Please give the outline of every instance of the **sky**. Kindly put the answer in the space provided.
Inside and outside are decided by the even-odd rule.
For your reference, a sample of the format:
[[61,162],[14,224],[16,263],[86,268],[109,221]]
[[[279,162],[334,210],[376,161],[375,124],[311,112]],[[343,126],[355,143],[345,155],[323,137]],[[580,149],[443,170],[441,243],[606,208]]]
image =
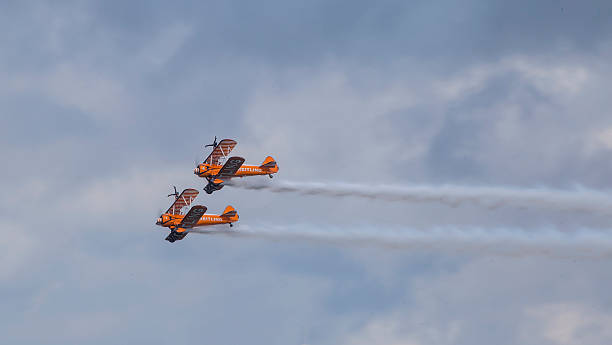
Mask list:
[[275,1],[160,1],[4,1],[0,6],[0,141],[2,192],[0,196],[0,344],[204,343],[393,345],[460,344],[609,344],[612,340],[611,214],[559,207],[427,201],[394,202],[372,198],[286,193],[228,187],[209,196],[202,192],[196,201],[215,214],[231,203],[241,215],[234,235],[191,234],[173,245],[163,240],[168,233],[154,223],[170,203],[171,187],[203,189],[204,183],[192,174],[195,163],[204,159],[213,137],[237,139],[236,153],[256,165],[272,154],[281,169],[274,179],[254,178],[258,183],[343,183],[361,187],[498,188],[513,192],[535,190],[612,193],[612,20],[611,1],[376,1]]

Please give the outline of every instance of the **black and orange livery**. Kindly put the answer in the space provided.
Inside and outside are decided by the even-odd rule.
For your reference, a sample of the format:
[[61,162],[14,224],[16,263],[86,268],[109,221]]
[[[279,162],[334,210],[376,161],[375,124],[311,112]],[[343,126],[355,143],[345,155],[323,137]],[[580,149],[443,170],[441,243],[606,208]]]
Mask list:
[[[232,178],[259,175],[267,175],[271,178],[279,169],[275,160],[269,156],[258,166],[243,165],[245,160],[241,157],[227,157],[237,144],[235,140],[225,139],[217,144],[216,137],[214,143],[206,146],[212,146],[213,150],[203,163],[197,165],[194,172],[198,177],[206,178],[208,182],[204,189],[209,194],[221,189],[226,181]],[[231,225],[239,220],[238,212],[231,206],[227,206],[220,215],[206,214],[207,207],[200,205],[193,206],[185,214],[184,212],[192,203],[199,193],[196,189],[185,189],[179,195],[175,186],[174,193],[167,196],[174,196],[175,200],[168,210],[158,218],[156,224],[169,229],[170,233],[165,239],[170,242],[181,240],[194,228],[222,224]]]
[[182,209],[188,207],[199,193],[196,189],[185,189],[180,195],[176,195],[176,199],[169,209],[158,218],[156,224],[170,229],[170,233],[166,238],[167,241],[172,242],[183,239],[192,228],[206,226],[222,224],[228,224],[232,227],[232,223],[238,221],[239,217],[237,211],[231,206],[227,206],[221,215],[205,214],[207,210],[206,206],[198,205],[192,206],[186,214],[182,214]]
[[279,170],[277,163],[271,156],[266,157],[260,166],[249,165],[244,165],[245,159],[241,157],[228,157],[229,154],[237,144],[236,140],[224,139],[217,144],[213,144],[214,148],[210,155],[204,161],[195,168],[194,172],[198,177],[206,178],[208,182],[204,189],[209,195],[215,191],[223,188],[224,182],[232,178],[259,175],[267,175],[271,177]]

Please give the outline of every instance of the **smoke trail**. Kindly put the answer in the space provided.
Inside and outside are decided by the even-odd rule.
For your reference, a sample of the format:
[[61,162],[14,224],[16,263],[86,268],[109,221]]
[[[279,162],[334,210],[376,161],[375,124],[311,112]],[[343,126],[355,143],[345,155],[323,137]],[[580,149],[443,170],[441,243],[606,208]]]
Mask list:
[[439,203],[454,207],[462,205],[470,205],[483,206],[488,208],[509,207],[535,207],[553,210],[570,211],[601,214],[608,216],[612,216],[612,197],[607,194],[587,189],[563,190],[543,189],[545,188],[525,189],[502,187],[478,187],[445,185],[439,186],[417,185],[402,186],[349,184],[341,183],[307,183],[280,181],[268,184],[262,182],[242,181],[232,180],[227,185],[248,190],[265,190],[277,193],[297,193],[305,195],[320,195],[332,197],[355,197],[400,202],[423,203]]
[[604,258],[608,259],[612,257],[612,232],[598,229],[585,229],[569,232],[564,232],[551,228],[532,230],[500,228],[491,229],[444,227],[422,230],[403,227],[347,226],[323,226],[311,224],[276,225],[258,225],[252,226],[242,224],[229,231],[224,227],[218,227],[211,230],[192,230],[192,232],[240,237],[251,237],[275,240],[302,240],[343,245],[371,246],[416,251],[439,251],[470,254],[504,256],[542,256],[573,259],[580,258]]

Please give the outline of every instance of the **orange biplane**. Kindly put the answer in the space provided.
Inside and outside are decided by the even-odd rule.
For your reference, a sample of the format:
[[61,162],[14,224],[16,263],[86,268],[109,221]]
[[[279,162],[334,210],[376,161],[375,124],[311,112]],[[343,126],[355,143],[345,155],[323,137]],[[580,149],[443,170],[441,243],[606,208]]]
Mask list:
[[190,208],[186,214],[181,213],[182,209],[189,206],[200,192],[194,189],[186,189],[179,195],[175,189],[175,193],[167,196],[175,196],[175,200],[168,210],[158,218],[156,224],[170,229],[170,233],[166,238],[167,241],[172,242],[183,239],[192,228],[196,227],[221,224],[229,223],[230,226],[239,219],[237,211],[231,206],[227,206],[221,215],[212,215],[214,214],[205,215],[207,208],[201,205],[196,205]]
[[203,189],[209,194],[224,187],[224,182],[232,178],[237,177],[260,175],[269,175],[272,179],[272,174],[277,173],[279,169],[275,160],[269,156],[258,166],[253,166],[243,165],[245,159],[241,157],[227,157],[238,142],[230,139],[224,139],[217,143],[215,138],[214,143],[206,146],[212,146],[213,150],[203,163],[197,165],[193,173],[198,176],[207,179],[208,183]]

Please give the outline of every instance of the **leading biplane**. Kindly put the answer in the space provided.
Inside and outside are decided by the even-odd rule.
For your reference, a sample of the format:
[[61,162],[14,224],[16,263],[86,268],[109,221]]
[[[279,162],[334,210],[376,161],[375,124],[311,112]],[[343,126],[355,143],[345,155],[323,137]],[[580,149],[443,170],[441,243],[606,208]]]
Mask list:
[[207,206],[198,205],[192,206],[186,214],[181,213],[183,209],[189,207],[199,193],[196,189],[185,189],[179,195],[175,188],[175,192],[167,196],[174,196],[175,200],[168,210],[158,218],[156,224],[170,229],[170,233],[166,238],[167,241],[172,242],[183,239],[189,232],[192,228],[197,227],[229,223],[232,227],[232,223],[238,221],[239,217],[237,211],[231,206],[227,206],[221,215],[205,214],[207,210]]
[[230,153],[236,145],[236,141],[229,139],[224,139],[217,143],[216,136],[213,144],[207,145],[205,147],[213,146],[213,150],[203,163],[197,165],[193,173],[200,177],[206,178],[208,182],[204,189],[209,194],[224,187],[224,182],[232,178],[239,177],[261,175],[267,175],[271,178],[279,169],[275,160],[270,156],[266,157],[262,164],[258,166],[244,165],[245,158],[239,157],[228,157]]

